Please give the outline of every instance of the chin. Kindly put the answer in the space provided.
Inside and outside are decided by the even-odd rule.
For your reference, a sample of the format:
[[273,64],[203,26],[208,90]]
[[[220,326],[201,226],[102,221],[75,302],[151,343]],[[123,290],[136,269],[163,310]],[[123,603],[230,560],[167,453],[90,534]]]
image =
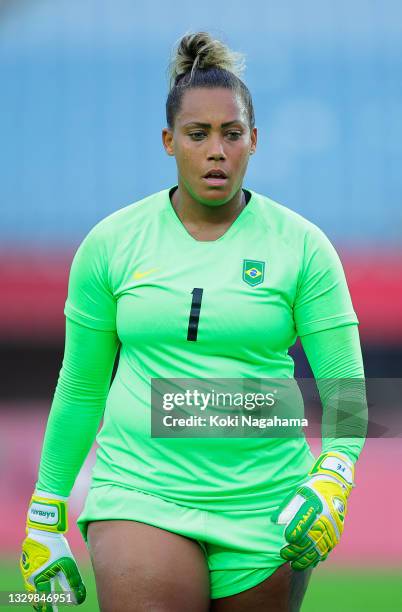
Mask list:
[[229,200],[228,199],[224,200],[218,199],[220,200],[205,199],[203,199],[199,202],[203,205],[207,207],[213,208],[222,206],[226,204]]
[[228,192],[224,190],[217,188],[215,189],[211,188],[203,193],[198,195],[197,200],[204,205],[212,207],[220,206],[225,204],[233,198],[234,194]]
[[223,187],[213,187],[199,184],[192,186],[183,180],[183,186],[192,198],[199,203],[209,207],[217,207],[226,204],[235,194],[228,184]]

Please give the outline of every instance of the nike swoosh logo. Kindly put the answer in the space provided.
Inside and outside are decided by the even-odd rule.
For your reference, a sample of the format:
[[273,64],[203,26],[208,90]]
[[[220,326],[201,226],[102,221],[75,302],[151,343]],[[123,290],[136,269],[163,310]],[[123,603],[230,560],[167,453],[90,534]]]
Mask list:
[[133,278],[136,280],[139,280],[145,277],[154,272],[158,271],[158,268],[153,268],[151,269],[143,272],[139,272],[137,271],[133,274]]

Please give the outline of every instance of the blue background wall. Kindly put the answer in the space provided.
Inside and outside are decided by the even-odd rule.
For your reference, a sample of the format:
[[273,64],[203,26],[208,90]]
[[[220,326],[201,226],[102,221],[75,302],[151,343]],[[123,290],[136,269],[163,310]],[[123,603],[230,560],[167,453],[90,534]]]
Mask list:
[[0,243],[17,246],[75,247],[92,225],[110,212],[175,182],[175,164],[162,150],[160,132],[165,123],[164,106],[167,90],[166,68],[173,43],[187,30],[206,29],[223,38],[232,48],[246,53],[247,65],[245,79],[254,96],[259,139],[258,153],[251,159],[246,184],[296,210],[321,226],[336,243],[350,247],[394,247],[402,242],[402,3],[397,1],[355,0],[266,1],[218,3],[208,0],[199,3],[152,1],[144,2],[84,0],[14,1],[0,4]]

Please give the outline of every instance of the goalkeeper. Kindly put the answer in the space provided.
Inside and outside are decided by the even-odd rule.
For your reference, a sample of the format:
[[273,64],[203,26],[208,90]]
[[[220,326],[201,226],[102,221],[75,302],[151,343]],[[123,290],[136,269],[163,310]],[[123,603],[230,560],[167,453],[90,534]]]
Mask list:
[[[345,397],[348,403],[360,402],[359,391],[334,387],[333,382],[364,378],[356,317],[339,257],[325,235],[313,224],[267,197],[242,186],[250,155],[256,152],[257,138],[251,93],[236,73],[236,55],[205,32],[183,37],[171,66],[172,82],[166,105],[167,125],[162,134],[166,154],[176,157],[178,184],[120,210],[100,222],[83,241],[72,263],[66,307],[66,337],[64,358],[46,430],[36,488],[30,503],[21,566],[27,589],[50,596],[57,580],[77,604],[85,600],[85,588],[65,537],[70,491],[99,429],[97,456],[90,488],[78,525],[90,551],[101,612],[157,610],[167,612],[233,612],[247,610],[299,610],[313,566],[325,559],[341,537],[354,476],[354,466],[364,442],[347,429],[343,432],[331,430],[333,417]],[[299,336],[319,387],[324,413],[323,455],[314,459],[305,438],[157,438],[150,436],[151,379],[270,378],[293,380],[294,362],[288,351]],[[116,375],[109,389],[117,348],[121,347]],[[40,611],[52,609],[51,601],[37,604]]]

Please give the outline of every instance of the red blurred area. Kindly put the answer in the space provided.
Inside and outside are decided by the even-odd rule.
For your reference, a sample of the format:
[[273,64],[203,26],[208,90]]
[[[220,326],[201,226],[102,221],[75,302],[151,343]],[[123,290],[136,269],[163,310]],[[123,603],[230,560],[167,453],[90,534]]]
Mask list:
[[[62,340],[64,328],[63,309],[67,291],[68,275],[73,253],[41,252],[15,254],[3,253],[0,257],[0,284],[2,291],[2,298],[0,302],[0,334],[3,339],[9,341],[17,340],[46,341]],[[343,252],[341,255],[354,305],[360,322],[360,331],[363,342],[398,345],[402,340],[402,251],[360,251],[356,253]]]
[[[7,492],[7,520],[0,523],[1,552],[0,557],[10,555],[15,557],[25,536],[25,528],[27,507],[37,479],[40,456],[49,407],[41,403],[30,402],[25,404],[11,403],[0,403],[0,459],[2,467],[0,471],[0,487],[2,491]],[[82,509],[85,496],[89,486],[91,469],[95,459],[95,453],[93,448],[89,456],[80,472],[69,500],[69,540],[78,556],[85,554],[85,544],[75,522]]]
[[[331,554],[331,563],[348,564],[359,566],[400,566],[402,562],[402,531],[394,527],[400,524],[400,510],[402,506],[402,490],[395,477],[395,466],[402,466],[402,448],[401,439],[371,439],[367,441],[356,467],[356,486],[351,495],[345,530],[340,543]],[[3,468],[0,472],[0,489],[5,492],[7,501],[7,520],[0,521],[0,538],[3,555],[17,555],[24,535],[27,506],[36,480],[42,442],[47,416],[46,405],[30,403],[24,404],[0,404],[0,451]],[[89,486],[91,469],[94,462],[93,450],[79,475],[69,501],[70,513],[69,540],[77,556],[85,555],[85,545],[75,522],[82,508]],[[320,441],[314,438],[311,442],[313,452],[318,455],[320,451]]]

